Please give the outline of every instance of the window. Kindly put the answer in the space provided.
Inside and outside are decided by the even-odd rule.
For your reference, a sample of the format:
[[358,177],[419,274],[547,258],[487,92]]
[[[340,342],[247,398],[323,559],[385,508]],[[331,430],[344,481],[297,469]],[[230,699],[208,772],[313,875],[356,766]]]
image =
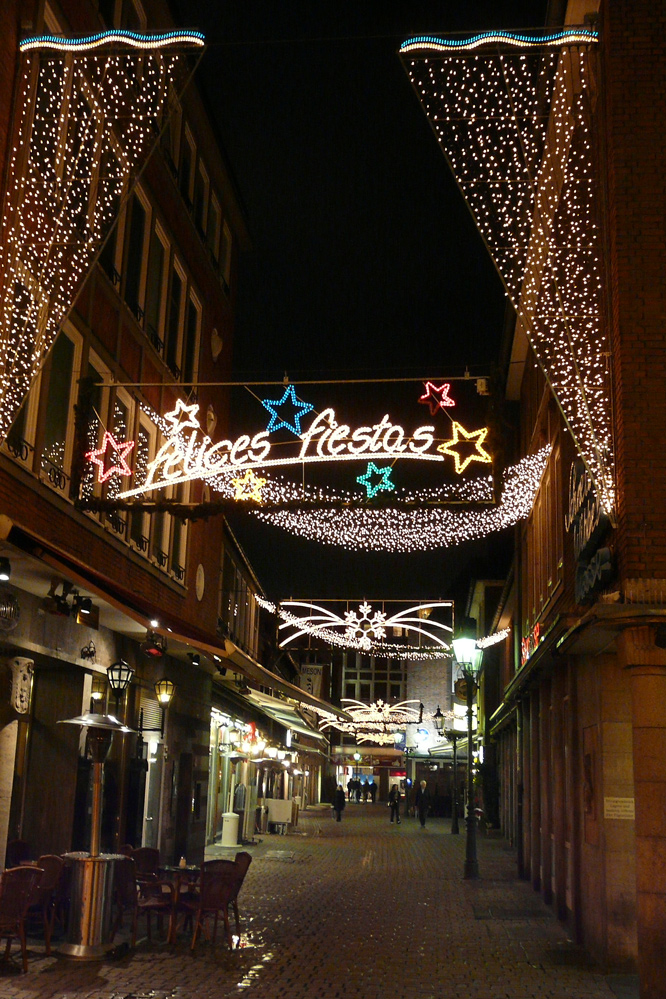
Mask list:
[[[186,522],[176,516],[170,516],[171,524],[170,569],[172,574],[180,581],[184,580],[186,553]],[[185,483],[173,487],[172,500],[179,502],[185,502]]]
[[194,165],[196,157],[194,142],[187,127],[182,145],[179,176],[179,188],[184,199],[189,208],[192,206],[194,171]]
[[201,236],[205,239],[206,233],[209,183],[207,174],[201,161],[200,160],[195,175],[193,201],[194,221]]
[[80,361],[80,340],[74,334],[70,337],[63,329],[58,336],[51,350],[47,365],[45,396],[41,403],[44,429],[40,465],[46,480],[57,489],[64,490],[67,483],[67,472],[70,466],[73,431],[73,409],[74,385]]
[[[134,452],[134,486],[138,488],[145,483],[148,463],[152,457],[156,430],[141,417]],[[149,547],[150,517],[145,511],[134,511],[130,514],[129,529],[129,536],[135,548],[140,552],[147,555]]]
[[230,285],[231,271],[232,241],[231,231],[225,220],[223,225],[220,255],[220,260],[221,274],[228,290]]
[[144,314],[140,304],[142,300],[141,289],[143,276],[144,258],[144,250],[146,239],[147,211],[138,196],[134,193],[132,200],[127,245],[125,272],[125,301],[136,317],[141,323]]
[[560,446],[555,445],[550,456],[529,518],[523,532],[522,555],[524,568],[523,575],[523,602],[524,614],[523,629],[526,634],[539,620],[551,598],[558,588],[563,576],[563,516],[561,498]]
[[196,380],[201,316],[201,307],[191,294],[188,300],[185,330],[185,339],[182,363],[182,380],[186,383],[192,383]]
[[216,266],[219,261],[219,254],[221,223],[221,209],[218,201],[214,193],[211,197],[209,212],[207,232],[207,244]]
[[[88,405],[90,412],[86,440],[87,451],[91,451],[98,447],[101,435],[102,425],[101,415],[103,411],[104,397],[108,393],[108,389],[104,389],[102,382],[109,379],[109,375],[102,374],[102,367],[93,356],[89,361],[87,376],[89,383],[89,390],[82,387],[83,391],[89,392],[86,400],[80,396],[79,402]],[[82,498],[89,499],[95,492],[99,491],[97,471],[97,467],[87,462],[81,480],[80,493]]]
[[167,279],[166,267],[168,258],[168,248],[156,225],[151,234],[146,281],[145,308],[145,329],[152,344],[158,352],[162,353],[164,344],[161,334],[164,324],[163,308],[164,304],[164,290]]
[[180,337],[183,321],[184,292],[185,278],[183,272],[174,259],[171,274],[171,280],[167,321],[165,332],[165,359],[170,369],[176,377],[180,377],[179,359],[180,355]]

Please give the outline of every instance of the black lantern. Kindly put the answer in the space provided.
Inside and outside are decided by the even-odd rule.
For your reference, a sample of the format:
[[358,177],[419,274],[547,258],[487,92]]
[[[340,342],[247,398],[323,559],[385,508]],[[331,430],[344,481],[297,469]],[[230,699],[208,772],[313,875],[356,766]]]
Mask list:
[[135,671],[131,666],[123,660],[119,660],[107,668],[107,676],[109,684],[115,695],[116,701],[116,709],[118,712],[121,695],[127,688],[131,682]]

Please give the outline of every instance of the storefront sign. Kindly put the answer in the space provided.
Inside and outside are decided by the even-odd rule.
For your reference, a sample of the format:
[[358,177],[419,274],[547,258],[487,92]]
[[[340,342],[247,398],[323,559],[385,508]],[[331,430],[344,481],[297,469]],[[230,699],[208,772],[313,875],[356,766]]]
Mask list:
[[321,697],[323,666],[322,664],[315,664],[307,663],[300,666],[300,687],[315,697]]
[[577,603],[582,604],[591,601],[599,591],[612,581],[614,570],[612,552],[608,547],[598,548],[600,542],[607,532],[610,523],[608,517],[602,511],[592,480],[582,462],[578,461],[571,464],[569,490],[569,506],[565,521],[566,530],[572,532],[575,556],[577,560],[575,583],[575,598]]
[[609,522],[607,515],[603,513],[592,480],[582,462],[576,461],[571,464],[569,487],[569,504],[565,522],[566,531],[572,531],[575,557],[578,559],[588,557],[595,549],[608,528]]

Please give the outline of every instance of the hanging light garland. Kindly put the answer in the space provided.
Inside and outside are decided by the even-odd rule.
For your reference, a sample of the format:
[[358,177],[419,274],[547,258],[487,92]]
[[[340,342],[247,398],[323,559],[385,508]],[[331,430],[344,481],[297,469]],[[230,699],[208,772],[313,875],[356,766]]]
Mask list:
[[604,512],[612,513],[615,497],[608,339],[602,316],[602,249],[592,133],[595,87],[589,69],[589,52],[599,36],[594,29],[568,28],[544,32],[484,32],[463,40],[422,36],[408,40],[400,48],[411,80],[456,179],[497,266],[522,327],[549,382],[583,461],[593,478]]
[[164,122],[170,94],[178,94],[189,71],[185,53],[204,44],[200,32],[169,32],[151,36],[117,30],[76,40],[44,35],[21,42],[24,65],[19,103],[20,122],[17,142],[12,150],[0,238],[0,440],[5,436],[74,301],[89,268],[103,244],[129,190],[131,176],[146,159]]
[[[455,509],[429,506],[426,501],[412,509],[404,509],[395,505],[378,508],[339,506],[333,509],[266,510],[254,507],[250,512],[259,519],[297,535],[326,544],[353,550],[404,552],[429,550],[456,545],[465,540],[480,538],[512,526],[529,515],[551,448],[546,446],[505,471],[501,495],[497,505],[482,509]],[[487,479],[479,493],[487,495],[492,483]]]

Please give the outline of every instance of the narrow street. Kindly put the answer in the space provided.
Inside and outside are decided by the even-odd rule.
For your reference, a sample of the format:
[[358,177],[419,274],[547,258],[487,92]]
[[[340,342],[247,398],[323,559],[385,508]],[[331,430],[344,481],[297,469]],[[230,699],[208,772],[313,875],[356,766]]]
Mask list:
[[[637,978],[602,974],[568,938],[529,884],[516,879],[514,856],[501,839],[479,837],[480,881],[462,881],[465,836],[450,836],[450,820],[431,819],[423,830],[415,819],[404,819],[399,827],[390,824],[386,805],[348,804],[339,825],[324,807],[308,810],[289,836],[270,835],[248,848],[254,857],[239,899],[243,931],[240,949],[230,953],[220,932],[215,946],[203,940],[192,957],[187,936],[181,934],[175,948],[142,940],[134,953],[123,953],[103,963],[78,963],[58,957],[45,958],[41,939],[30,938],[29,974],[21,974],[18,961],[0,966],[0,999],[221,999],[242,995],[250,999],[384,999],[566,999],[635,999],[638,995]],[[215,848],[208,856],[233,856],[234,851]]]

